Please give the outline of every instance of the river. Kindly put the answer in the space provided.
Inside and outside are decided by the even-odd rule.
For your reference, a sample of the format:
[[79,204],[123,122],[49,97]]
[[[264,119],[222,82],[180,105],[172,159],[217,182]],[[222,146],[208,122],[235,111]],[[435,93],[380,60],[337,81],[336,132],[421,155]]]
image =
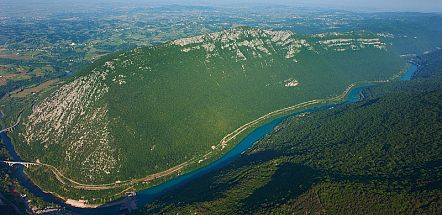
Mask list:
[[400,79],[401,80],[408,81],[406,80],[411,80],[415,72],[417,71],[418,67],[418,66],[414,64],[410,64],[410,66],[407,70],[402,76]]
[[[332,105],[323,105],[287,115],[276,119],[257,128],[232,149],[220,158],[206,166],[202,167],[191,172],[177,177],[161,184],[144,190],[138,191],[136,196],[137,204],[140,207],[148,203],[157,198],[166,192],[181,186],[184,186],[187,182],[213,171],[218,170],[224,167],[240,156],[244,152],[250,148],[255,143],[273,130],[273,128],[289,117],[295,116],[307,112],[311,113],[331,108],[336,108],[360,101],[360,94],[362,90],[371,85],[364,85],[352,89],[348,94],[344,102],[340,104]],[[47,202],[53,203],[63,207],[70,211],[82,214],[100,215],[101,214],[120,214],[120,205],[97,207],[99,208],[79,208],[73,207],[64,203],[63,200],[49,193],[44,192],[38,187],[31,182],[23,172],[23,167],[20,165],[15,172],[15,175],[19,182],[32,193]],[[8,136],[3,133],[0,136],[5,144],[7,150],[11,156],[15,161],[21,161],[20,157],[15,150]],[[411,80],[412,76],[417,70],[417,66],[413,64],[411,65],[401,78],[401,80]]]

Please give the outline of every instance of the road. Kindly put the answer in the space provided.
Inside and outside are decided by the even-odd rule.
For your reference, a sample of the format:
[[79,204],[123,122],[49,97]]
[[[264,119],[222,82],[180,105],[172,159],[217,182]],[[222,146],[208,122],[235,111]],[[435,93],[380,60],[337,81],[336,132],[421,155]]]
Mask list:
[[1,133],[14,129],[20,122],[21,118],[21,113],[20,113],[15,124],[9,127],[2,130],[0,130],[0,134]]
[[[161,172],[149,175],[142,178],[125,180],[106,184],[84,184],[73,180],[63,175],[56,167],[49,164],[39,163],[34,163],[49,168],[54,174],[57,180],[63,184],[77,189],[90,190],[104,190],[116,188],[124,186],[132,186],[135,184],[142,182],[149,182],[172,174],[181,172],[185,168],[193,164],[199,163],[199,161],[205,160],[212,153],[210,152],[201,157],[201,159],[195,158],[192,159],[170,168]],[[280,116],[298,109],[322,103],[335,103],[340,101],[359,83],[351,83],[342,94],[331,98],[314,100],[301,103],[288,107],[271,112],[260,117],[250,122],[245,124],[234,131],[226,135],[219,143],[216,147],[222,150],[227,144],[245,131],[256,126],[273,117]],[[0,131],[3,132],[18,125],[21,117],[21,112],[15,125]],[[373,81],[365,83],[371,83],[384,82],[386,81]]]
[[[112,183],[104,184],[85,184],[81,183],[69,178],[64,175],[54,166],[47,164],[41,163],[37,163],[43,166],[48,167],[54,174],[57,180],[63,184],[77,189],[90,190],[104,190],[116,188],[124,186],[130,186],[142,182],[147,182],[155,180],[179,172],[185,168],[202,160],[205,160],[209,154],[206,154],[200,159],[195,158],[170,168],[161,172],[149,175],[142,178],[120,181]],[[344,98],[350,91],[354,87],[358,84],[354,83],[349,85],[343,93],[335,97],[326,99],[313,100],[301,103],[288,107],[271,112],[252,121],[240,127],[234,131],[228,134],[221,140],[217,146],[223,149],[226,144],[233,140],[239,135],[248,129],[258,125],[271,117],[275,117],[295,110],[301,108],[321,103],[332,102],[337,102]]]

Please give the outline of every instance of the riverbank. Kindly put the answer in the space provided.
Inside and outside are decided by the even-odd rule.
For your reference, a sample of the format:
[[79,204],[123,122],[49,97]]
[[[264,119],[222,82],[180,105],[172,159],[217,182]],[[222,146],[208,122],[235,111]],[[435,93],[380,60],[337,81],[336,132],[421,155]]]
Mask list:
[[[308,112],[316,112],[328,108],[333,108],[338,106],[355,102],[359,100],[359,93],[367,86],[356,87],[356,85],[350,85],[344,92],[343,94],[328,100],[315,100],[311,103],[307,102],[308,105],[312,105],[323,104],[298,112],[288,114],[286,113],[295,110],[294,106],[272,112],[250,123],[246,124],[246,127],[240,127],[235,134],[234,138],[229,138],[233,135],[227,135],[225,140],[231,141],[244,131],[253,127],[256,127],[254,131],[249,134],[240,142],[236,145],[227,153],[217,160],[204,167],[199,168],[183,175],[177,177],[159,185],[137,192],[138,205],[143,205],[159,196],[167,191],[182,185],[194,178],[199,177],[207,173],[221,168],[239,156],[256,142],[269,132],[282,121],[291,116]],[[87,204],[86,202],[79,200],[66,200],[61,205],[75,211],[87,214],[105,214],[114,213],[119,211],[119,203],[115,202],[122,202],[122,200],[107,204],[101,205]],[[277,118],[267,123],[261,125],[257,125],[271,119],[272,118]],[[42,192],[50,197],[59,198],[51,194]],[[287,114],[287,115],[278,118],[277,119],[278,114]],[[324,101],[332,101],[336,104],[328,104]],[[305,106],[297,106],[297,108],[303,107]],[[223,144],[227,142],[219,142]]]
[[[192,179],[193,177],[197,177],[206,173],[220,168],[228,163],[252,146],[252,144],[262,138],[266,133],[270,132],[273,128],[275,126],[285,119],[293,114],[275,119],[269,123],[257,128],[242,141],[238,145],[234,146],[232,150],[213,163],[205,167],[200,168],[171,180],[167,182],[151,188],[145,189],[148,192],[140,191],[137,197],[142,205],[153,199],[154,196],[158,196],[170,189]],[[110,208],[124,201],[121,199],[104,205],[90,204],[83,200],[66,199],[54,193],[50,193],[42,191],[46,195],[54,197],[58,200],[56,201],[62,200],[64,205],[80,209],[96,209],[93,214],[101,214],[97,211],[101,211],[104,208]],[[275,113],[285,113],[296,108],[300,108],[309,105],[313,105],[327,101],[325,100],[315,100],[312,102],[305,102],[297,105],[272,112],[258,119],[259,120],[267,120],[271,117],[275,117]],[[336,101],[338,98],[343,100],[346,95],[351,94],[351,90],[357,85],[352,84],[339,96],[331,98],[331,101]],[[298,114],[317,110],[318,107],[314,107],[295,114]],[[10,144],[10,149],[16,153],[10,141],[6,142]],[[155,179],[158,177],[153,177],[147,176],[149,180],[151,179]],[[257,126],[258,121],[255,120],[253,126]],[[15,158],[21,160],[17,154]],[[35,185],[29,178],[28,181]],[[241,132],[243,132],[247,129],[242,129]],[[265,132],[261,132],[264,128]],[[256,136],[256,133],[261,135]],[[22,173],[26,178],[25,173]],[[144,178],[140,180],[147,180]],[[228,141],[234,140],[233,138]],[[27,189],[32,189],[33,187]]]

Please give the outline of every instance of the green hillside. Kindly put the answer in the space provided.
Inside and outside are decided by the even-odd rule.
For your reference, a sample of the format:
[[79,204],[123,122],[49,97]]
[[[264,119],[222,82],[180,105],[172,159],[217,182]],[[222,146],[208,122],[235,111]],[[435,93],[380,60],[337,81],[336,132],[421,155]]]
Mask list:
[[[25,110],[22,123],[14,137],[17,149],[24,160],[43,163],[40,167],[29,170],[28,174],[46,190],[53,191],[64,197],[110,196],[134,185],[141,187],[151,186],[159,178],[171,177],[206,163],[218,157],[234,145],[239,138],[224,142],[219,142],[230,132],[270,112],[314,99],[330,98],[341,94],[352,82],[386,80],[403,70],[406,60],[391,50],[391,36],[366,32],[331,33],[312,35],[298,35],[289,31],[272,31],[243,27],[226,31],[172,41],[155,47],[138,48],[124,53],[118,53],[95,63],[92,67],[41,97],[31,109]],[[105,190],[98,195],[96,191],[86,194],[82,190]],[[54,170],[58,177],[58,181],[53,174]]]
[[226,168],[194,181],[177,190],[168,193],[139,212],[149,214],[155,213],[176,214],[304,214],[441,214],[442,179],[442,88],[440,74],[442,51],[421,56],[417,61],[420,65],[414,81],[396,82],[375,86],[364,91],[364,100],[352,105],[290,118],[276,128],[246,153]]

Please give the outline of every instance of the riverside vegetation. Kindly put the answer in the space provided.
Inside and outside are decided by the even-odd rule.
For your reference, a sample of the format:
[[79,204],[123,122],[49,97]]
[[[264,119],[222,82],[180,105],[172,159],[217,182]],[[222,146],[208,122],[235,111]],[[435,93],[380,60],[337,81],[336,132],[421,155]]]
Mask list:
[[[211,34],[176,40],[154,47],[139,48],[107,57],[97,62],[88,69],[67,81],[59,87],[42,94],[32,107],[25,110],[23,116],[23,124],[13,136],[18,151],[25,160],[50,165],[78,185],[74,189],[57,181],[50,169],[41,167],[31,168],[28,174],[43,188],[65,197],[77,198],[88,196],[93,201],[92,196],[112,196],[134,186],[151,186],[160,176],[171,177],[214,159],[232,147],[237,140],[219,143],[224,136],[245,124],[270,112],[314,99],[332,97],[340,94],[353,82],[368,80],[387,80],[403,68],[405,60],[398,55],[391,46],[391,35],[365,32],[331,33],[308,35],[297,35],[290,31],[273,31],[243,27]],[[88,185],[98,185],[86,192]]]
[[139,211],[140,214],[162,213],[169,214],[194,213],[201,214],[278,214],[282,213],[311,214],[440,214],[442,210],[441,198],[442,194],[442,164],[440,160],[442,153],[442,63],[442,50],[420,56],[416,61],[420,66],[412,81],[396,81],[367,88],[363,93],[364,99],[360,102],[343,107],[289,118],[256,144],[242,156],[224,169],[195,180],[181,188],[170,192]]

